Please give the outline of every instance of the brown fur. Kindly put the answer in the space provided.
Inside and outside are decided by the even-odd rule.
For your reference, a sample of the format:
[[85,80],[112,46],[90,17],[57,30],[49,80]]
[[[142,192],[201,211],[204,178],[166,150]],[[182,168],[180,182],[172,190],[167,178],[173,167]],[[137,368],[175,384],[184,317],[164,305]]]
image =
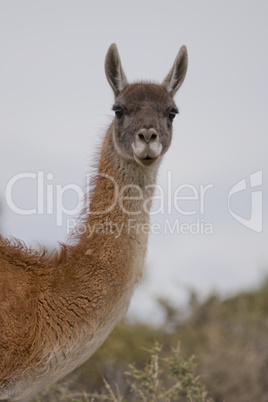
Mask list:
[[[101,152],[98,171],[94,180],[94,190],[90,198],[90,214],[84,212],[77,227],[86,227],[83,233],[74,232],[68,245],[61,245],[61,250],[49,255],[45,249],[38,251],[27,249],[22,242],[0,238],[0,399],[27,400],[42,387],[48,385],[72,370],[90,356],[102,342],[118,321],[125,315],[133,290],[142,277],[146,252],[148,235],[141,227],[149,222],[149,213],[143,210],[144,200],[150,207],[153,188],[147,185],[154,185],[158,167],[163,155],[169,147],[172,134],[172,126],[169,112],[176,107],[172,97],[184,76],[176,77],[170,72],[169,84],[172,88],[169,93],[165,85],[147,84],[128,84],[115,45],[111,45],[106,58],[106,74],[115,94],[115,106],[123,108],[123,115],[115,118],[106,134]],[[111,180],[103,175],[109,175],[116,182],[119,192],[124,191],[124,196],[133,197],[123,200],[124,209],[118,201],[111,210],[106,211],[114,196],[114,188]],[[110,223],[123,227],[120,236],[115,236],[110,227]],[[89,232],[94,227],[106,228],[104,232]],[[142,192],[143,200],[137,198],[137,187]],[[129,218],[136,222],[133,227],[129,227]],[[144,155],[144,150],[152,153],[152,158]],[[150,138],[146,143],[141,133]]]

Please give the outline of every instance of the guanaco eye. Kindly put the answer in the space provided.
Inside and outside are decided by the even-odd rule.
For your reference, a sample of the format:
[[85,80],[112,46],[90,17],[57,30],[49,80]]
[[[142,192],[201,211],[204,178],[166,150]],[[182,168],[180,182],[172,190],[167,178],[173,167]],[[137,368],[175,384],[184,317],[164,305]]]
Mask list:
[[175,110],[173,110],[169,112],[169,118],[172,122],[176,116],[177,113],[179,113]]
[[116,116],[119,117],[121,117],[123,114],[123,109],[117,106],[114,106],[112,110],[114,111]]

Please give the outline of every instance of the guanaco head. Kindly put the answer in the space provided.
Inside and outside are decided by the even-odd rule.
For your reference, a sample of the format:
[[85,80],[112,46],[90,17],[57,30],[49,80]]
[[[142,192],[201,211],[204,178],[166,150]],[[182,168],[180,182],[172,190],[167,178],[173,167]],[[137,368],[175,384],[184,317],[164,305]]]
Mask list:
[[170,71],[164,80],[161,85],[146,83],[140,83],[128,84],[127,79],[122,67],[120,58],[116,44],[112,44],[108,50],[105,61],[105,70],[107,78],[113,90],[115,98],[113,109],[115,113],[115,118],[113,124],[113,132],[115,149],[124,158],[133,160],[143,166],[149,166],[155,163],[168,149],[170,145],[172,136],[172,122],[178,112],[178,110],[173,98],[175,94],[183,82],[186,74],[188,61],[187,50],[185,46],[181,47]]

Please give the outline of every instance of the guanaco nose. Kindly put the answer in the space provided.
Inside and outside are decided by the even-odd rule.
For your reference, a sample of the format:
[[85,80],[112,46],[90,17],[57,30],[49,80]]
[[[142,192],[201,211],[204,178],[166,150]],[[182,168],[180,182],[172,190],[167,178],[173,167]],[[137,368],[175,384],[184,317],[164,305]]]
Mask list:
[[158,138],[158,135],[155,129],[153,128],[148,128],[150,129],[144,128],[140,130],[137,135],[139,139],[143,142],[147,143],[154,141]]

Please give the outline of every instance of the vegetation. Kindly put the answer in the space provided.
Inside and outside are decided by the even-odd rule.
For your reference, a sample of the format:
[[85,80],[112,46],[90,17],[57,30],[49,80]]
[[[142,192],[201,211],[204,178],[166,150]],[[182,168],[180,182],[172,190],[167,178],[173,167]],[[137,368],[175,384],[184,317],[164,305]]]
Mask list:
[[174,309],[166,300],[159,300],[159,306],[166,311],[166,323],[159,329],[142,324],[125,322],[116,328],[104,344],[91,359],[61,382],[35,398],[35,402],[74,401],[78,402],[95,401],[191,401],[217,401],[239,402],[256,401],[263,402],[268,400],[268,283],[266,282],[258,291],[245,292],[223,301],[216,295],[212,295],[201,304],[194,293],[191,297],[188,317]]

